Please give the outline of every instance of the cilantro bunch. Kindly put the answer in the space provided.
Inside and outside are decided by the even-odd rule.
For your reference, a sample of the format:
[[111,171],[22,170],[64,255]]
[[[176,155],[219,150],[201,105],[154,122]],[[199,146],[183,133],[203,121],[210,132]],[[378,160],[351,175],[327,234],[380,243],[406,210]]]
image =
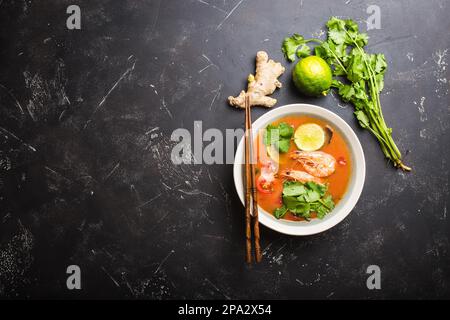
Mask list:
[[280,122],[277,126],[270,124],[266,127],[266,130],[264,136],[264,144],[267,146],[273,145],[279,152],[284,153],[289,150],[290,142],[292,136],[294,132],[293,127],[288,124],[284,122]]
[[282,193],[283,206],[274,210],[274,216],[278,219],[282,218],[288,211],[299,217],[303,217],[308,221],[311,217],[311,213],[316,212],[317,217],[321,219],[334,208],[335,205],[331,195],[326,195],[327,189],[326,185],[319,184],[312,182],[303,183],[295,181],[285,181],[283,185],[283,195]]
[[354,113],[360,125],[371,132],[378,140],[385,157],[396,166],[406,171],[412,170],[403,163],[401,154],[392,137],[392,129],[387,126],[383,115],[379,95],[384,86],[384,76],[387,66],[384,54],[370,54],[365,52],[364,48],[368,42],[367,34],[359,32],[358,25],[352,20],[344,20],[333,17],[327,22],[328,36],[325,41],[318,39],[306,39],[297,34],[283,40],[282,50],[287,58],[291,62],[295,60],[295,56],[301,58],[311,54],[311,50],[307,43],[314,42],[318,44],[314,49],[315,55],[324,59],[332,68],[334,78],[332,84],[343,101],[352,103],[355,109]]

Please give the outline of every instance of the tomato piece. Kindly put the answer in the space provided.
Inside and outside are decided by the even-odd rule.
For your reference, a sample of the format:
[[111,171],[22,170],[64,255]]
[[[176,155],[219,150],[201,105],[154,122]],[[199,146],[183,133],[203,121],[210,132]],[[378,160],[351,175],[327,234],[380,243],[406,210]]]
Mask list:
[[272,183],[267,183],[267,181],[263,178],[259,177],[257,182],[256,184],[257,190],[261,193],[265,194],[269,194],[272,193],[272,187],[271,189]]

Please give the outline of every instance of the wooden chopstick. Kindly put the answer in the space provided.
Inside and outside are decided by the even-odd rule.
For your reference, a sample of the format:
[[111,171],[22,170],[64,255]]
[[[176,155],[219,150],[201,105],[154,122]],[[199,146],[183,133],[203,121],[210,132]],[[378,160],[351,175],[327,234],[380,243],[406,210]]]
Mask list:
[[252,261],[252,245],[251,241],[252,235],[252,230],[251,226],[253,223],[253,236],[255,244],[255,258],[256,262],[260,262],[262,257],[260,243],[260,237],[258,215],[257,194],[255,186],[255,165],[253,147],[253,141],[252,128],[251,113],[249,97],[247,94],[245,100],[245,125],[246,129],[245,134],[245,162],[246,184],[246,196],[245,200],[246,216],[246,262],[249,263]]
[[246,187],[245,200],[245,208],[246,236],[246,262],[251,263],[252,259],[251,250],[252,252],[251,235],[252,234],[251,227],[251,198],[251,182],[250,155],[250,147],[249,142],[250,138],[249,136],[250,132],[249,128],[250,104],[249,106],[248,95],[245,98],[245,183]]

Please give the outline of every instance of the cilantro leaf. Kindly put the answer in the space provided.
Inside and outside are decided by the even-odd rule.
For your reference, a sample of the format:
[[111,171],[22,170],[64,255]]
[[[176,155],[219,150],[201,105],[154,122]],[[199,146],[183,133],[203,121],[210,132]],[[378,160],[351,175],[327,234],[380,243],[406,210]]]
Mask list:
[[306,194],[305,196],[304,194],[304,198],[306,202],[313,202],[318,201],[321,197],[321,196],[318,191],[312,190],[308,190]]
[[278,125],[279,133],[279,134],[281,137],[290,139],[292,136],[294,132],[294,130],[292,126],[284,122],[282,122]]
[[288,181],[284,183],[283,188],[283,195],[286,196],[299,196],[305,193],[306,193],[306,189],[302,183],[294,181]]
[[306,218],[310,218],[310,211],[311,207],[309,203],[302,202],[298,202],[298,204],[292,209],[289,210],[296,215],[302,216],[302,217]]
[[301,45],[305,44],[305,39],[301,36],[298,34],[294,34],[293,36],[285,38],[282,45],[282,52],[284,53],[286,58],[291,62],[295,61],[295,58],[297,50]]
[[343,44],[346,40],[347,36],[345,30],[330,29],[328,33],[328,37],[336,44]]
[[283,206],[274,210],[274,216],[278,219],[284,216],[287,211],[288,211],[297,216],[302,217],[308,220],[311,218],[311,214],[314,213],[321,219],[334,208],[334,203],[332,198],[330,195],[326,195],[327,187],[326,185],[311,182],[303,183],[295,181],[286,181],[283,185],[283,195],[282,193]]
[[375,81],[377,85],[378,93],[382,91],[384,87],[384,78],[383,74],[377,74],[375,77]]
[[295,209],[299,203],[297,197],[291,196],[283,196],[283,203],[290,211],[295,210]]
[[337,18],[336,17],[332,17],[326,24],[329,30],[345,30],[345,21]]
[[362,128],[366,128],[370,125],[370,121],[366,114],[361,110],[357,110],[359,111],[355,111],[354,113],[359,122],[359,123]]
[[359,30],[357,23],[350,19],[348,19],[344,21],[345,25],[349,32],[352,32],[357,33]]
[[363,61],[364,58],[362,54],[357,51],[358,50],[353,49],[351,52],[351,56],[347,66],[347,78],[352,82],[357,82],[362,79],[365,79],[367,74],[368,74],[367,69]]
[[367,45],[368,43],[369,36],[365,33],[358,33],[353,39],[353,41],[357,43],[360,47],[363,47]]
[[279,152],[284,153],[288,151],[290,146],[290,140],[292,136],[294,131],[292,127],[288,123],[282,122],[277,126],[269,124],[266,128],[263,141],[266,146],[272,145],[276,147],[279,151]]
[[276,129],[276,127],[270,124],[266,127],[266,129],[264,133],[264,137],[263,141],[266,146],[271,145],[272,141],[272,130]]
[[387,67],[387,65],[384,54],[371,54],[370,57],[371,64],[373,71],[377,74],[384,73]]
[[328,195],[323,198],[322,198],[320,202],[326,207],[331,210],[334,209],[335,205],[333,200],[331,196],[332,195]]
[[318,206],[316,210],[317,216],[319,219],[323,219],[328,212],[329,212],[327,208],[324,206]]
[[278,219],[282,218],[286,214],[288,210],[286,206],[284,204],[282,207],[278,208],[275,209],[273,215],[274,213],[274,216]]
[[302,58],[309,56],[311,54],[311,50],[309,46],[304,43],[299,48],[296,53],[297,55],[297,57]]
[[323,59],[327,61],[329,58],[328,53],[327,55],[327,50],[325,49],[323,43],[322,45],[315,47],[314,50],[315,55],[322,58]]
[[274,144],[276,145],[280,153],[285,153],[289,151],[290,143],[290,139],[279,138],[281,139],[279,141]]
[[323,184],[319,184],[314,182],[309,181],[311,182],[307,182],[306,185],[309,189],[318,192],[318,193],[320,196],[321,197],[325,194],[327,190],[327,186]]
[[339,89],[338,93],[345,102],[352,100],[355,95],[355,91],[353,86],[349,85],[342,85]]

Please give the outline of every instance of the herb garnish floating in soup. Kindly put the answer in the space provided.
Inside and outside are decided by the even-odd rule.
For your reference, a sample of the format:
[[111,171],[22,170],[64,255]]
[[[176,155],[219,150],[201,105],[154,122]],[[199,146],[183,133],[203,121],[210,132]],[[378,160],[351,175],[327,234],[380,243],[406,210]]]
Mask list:
[[316,213],[317,217],[321,219],[334,208],[335,204],[331,196],[326,194],[327,190],[327,185],[311,182],[303,183],[295,181],[286,181],[283,185],[283,206],[274,210],[274,215],[277,219],[281,218],[289,211],[296,216],[304,218],[306,220],[310,219],[312,213]]
[[301,115],[284,117],[268,125],[263,133],[259,134],[256,142],[258,155],[257,170],[258,203],[266,211],[272,213],[277,219],[300,220],[321,219],[331,212],[343,196],[346,190],[350,175],[351,167],[349,150],[343,137],[327,123],[319,119]]
[[293,127],[288,124],[282,121],[278,126],[272,125],[267,125],[263,143],[267,146],[272,146],[276,148],[280,152],[286,153],[289,150],[290,140],[294,132]]

